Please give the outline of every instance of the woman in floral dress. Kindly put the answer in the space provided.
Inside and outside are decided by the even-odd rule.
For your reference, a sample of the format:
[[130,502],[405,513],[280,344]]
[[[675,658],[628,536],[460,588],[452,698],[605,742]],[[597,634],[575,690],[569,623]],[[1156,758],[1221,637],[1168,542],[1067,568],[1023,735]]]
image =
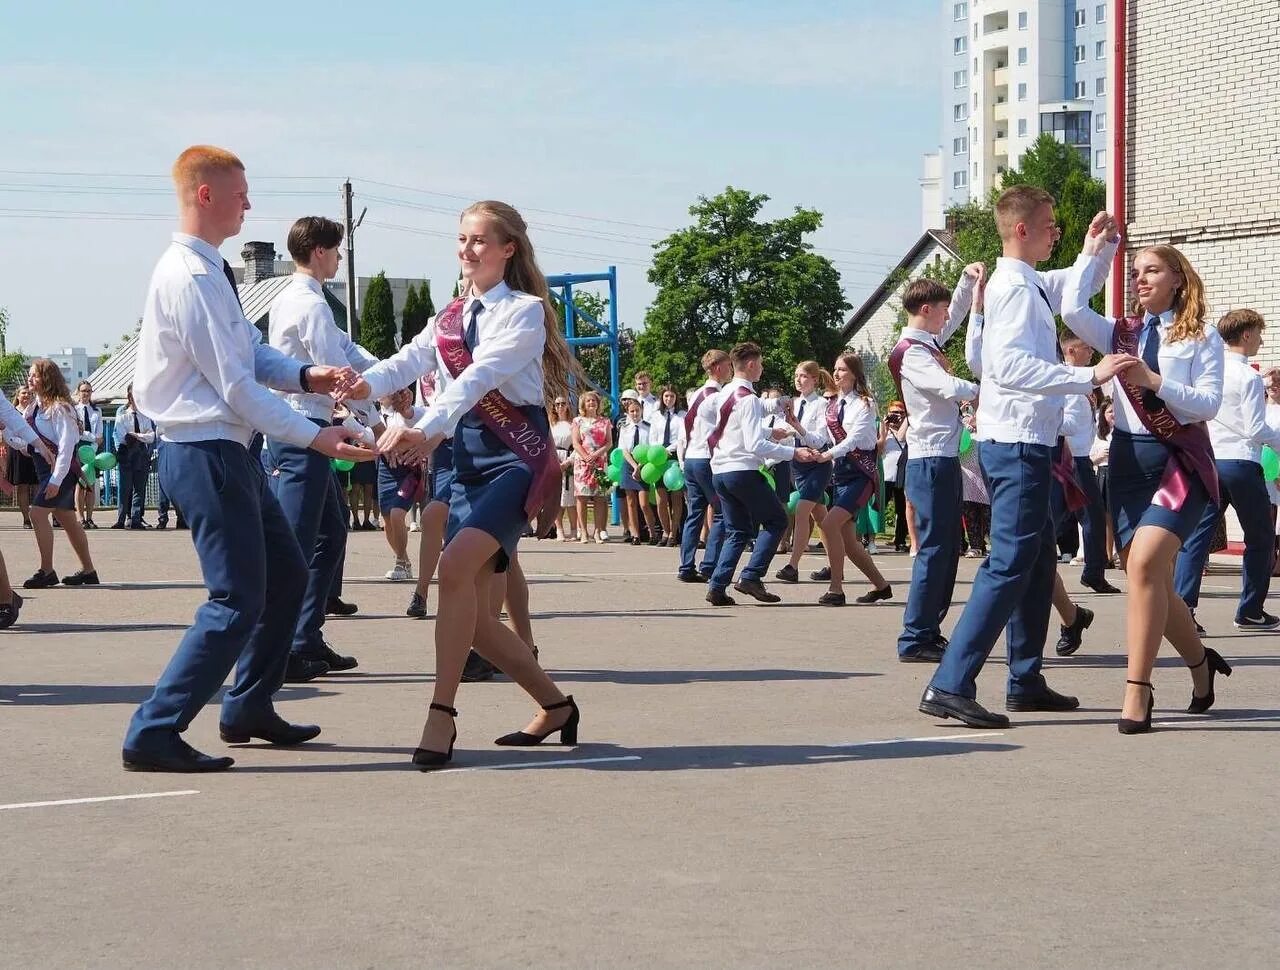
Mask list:
[[600,477],[606,466],[612,440],[612,426],[610,420],[601,414],[601,399],[596,391],[586,391],[579,398],[579,416],[573,421],[572,438],[574,457],[574,492],[577,507],[579,543],[587,543],[593,538],[587,527],[587,502],[594,503],[592,521],[596,528],[594,538],[597,543],[607,542],[606,521],[606,506],[607,486],[602,487]]

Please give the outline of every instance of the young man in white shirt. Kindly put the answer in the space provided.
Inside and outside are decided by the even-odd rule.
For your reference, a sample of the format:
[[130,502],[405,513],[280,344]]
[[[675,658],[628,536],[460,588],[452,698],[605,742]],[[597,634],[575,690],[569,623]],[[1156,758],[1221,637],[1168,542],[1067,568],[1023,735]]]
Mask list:
[[[688,400],[688,408],[684,417],[685,434],[680,450],[681,463],[686,481],[687,509],[680,543],[681,555],[676,578],[687,583],[706,583],[714,569],[721,550],[723,538],[723,524],[712,478],[710,449],[706,440],[713,427],[700,420],[698,414],[701,403],[715,395],[733,375],[729,355],[722,350],[712,348],[701,357],[701,366],[708,379]],[[712,519],[700,568],[695,566],[698,542],[708,508],[712,510]]]
[[1270,498],[1261,465],[1261,449],[1265,444],[1280,451],[1280,430],[1268,424],[1266,398],[1262,377],[1248,362],[1262,346],[1265,323],[1261,315],[1249,308],[1228,312],[1217,325],[1225,347],[1222,401],[1217,416],[1207,422],[1218,474],[1221,505],[1208,504],[1198,525],[1179,554],[1175,574],[1175,589],[1195,615],[1203,573],[1217,521],[1229,503],[1235,510],[1244,534],[1245,548],[1242,567],[1242,591],[1233,625],[1240,630],[1272,631],[1280,627],[1280,618],[1265,611],[1273,563],[1274,533],[1270,516]]
[[1082,394],[1136,362],[1136,358],[1108,354],[1094,369],[1059,364],[1055,315],[1060,303],[1068,272],[1037,273],[1036,264],[1049,258],[1061,233],[1055,221],[1052,196],[1030,185],[1005,190],[996,204],[996,220],[1005,252],[985,289],[985,318],[982,337],[982,382],[977,425],[982,467],[990,483],[992,510],[990,554],[978,569],[971,594],[938,668],[918,707],[929,716],[958,719],[970,727],[1007,727],[1009,718],[989,711],[976,701],[976,678],[1001,632],[1007,628],[1008,660],[1007,709],[1017,711],[1064,711],[1078,708],[1078,700],[1049,689],[1041,673],[1057,559],[1055,533],[1050,514],[1051,456],[1062,426],[1062,395]]
[[634,387],[642,406],[643,411],[642,420],[648,423],[652,423],[652,418],[660,403],[659,398],[651,393],[652,377],[647,371],[640,371],[635,374],[633,380]]
[[128,528],[136,530],[149,528],[144,519],[146,491],[152,453],[156,440],[155,423],[147,415],[141,413],[135,403],[132,383],[127,390],[127,406],[117,412],[113,429],[113,436],[117,462],[119,488],[117,521],[111,528],[118,529]]
[[[77,398],[75,410],[81,426],[80,443],[92,446],[96,455],[102,451],[104,440],[101,410],[92,404],[92,385],[88,380],[82,380],[77,387]],[[97,529],[92,517],[97,503],[97,479],[96,474],[91,477],[89,488],[80,483],[77,487],[77,507],[82,526],[86,529]]]
[[259,738],[273,744],[296,745],[319,735],[318,726],[289,724],[275,712],[271,697],[281,685],[306,583],[306,565],[291,527],[269,487],[262,465],[248,451],[256,429],[339,459],[368,460],[372,453],[347,443],[351,433],[340,427],[318,428],[262,386],[321,393],[344,390],[356,376],[351,370],[302,364],[266,346],[241,309],[230,269],[217,247],[240,231],[249,202],[244,166],[234,154],[211,146],[194,146],[181,153],[172,170],[180,211],[179,229],[153,273],[144,309],[134,383],[139,405],[164,428],[160,475],[166,490],[185,512],[209,594],[153,691],[133,715],[124,741],[123,764],[130,771],[215,772],[231,767],[234,759],[210,757],[189,746],[180,735],[236,667],[235,679],[223,699],[219,733],[228,744]]
[[[304,559],[308,564],[308,583],[292,644],[285,681],[304,682],[324,673],[350,670],[359,664],[354,657],[337,654],[324,639],[323,630],[330,588],[347,549],[347,523],[337,484],[326,455],[269,435],[265,442],[264,458],[279,472],[273,479],[273,490],[296,535]],[[287,247],[298,269],[273,304],[269,313],[268,340],[272,347],[301,362],[365,370],[378,359],[357,345],[336,324],[324,294],[324,282],[338,274],[344,230],[340,224],[321,216],[298,218],[287,236]],[[332,424],[335,401],[326,394],[278,392],[291,407],[320,429]]]

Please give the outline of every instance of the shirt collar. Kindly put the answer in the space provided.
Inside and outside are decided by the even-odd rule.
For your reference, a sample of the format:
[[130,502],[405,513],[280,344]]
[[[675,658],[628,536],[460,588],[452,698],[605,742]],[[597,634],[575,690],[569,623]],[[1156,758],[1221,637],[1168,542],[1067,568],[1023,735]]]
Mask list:
[[1028,282],[1038,287],[1043,288],[1042,282],[1036,269],[1023,260],[1002,256],[997,258],[997,270],[1002,269],[1015,273]]
[[320,282],[308,274],[295,272],[292,277],[292,281],[302,285],[313,291],[315,294],[323,296],[323,291]]
[[218,249],[204,240],[186,233],[174,232],[171,239],[176,243],[192,250],[216,267],[221,270],[224,260]]
[[731,381],[729,386],[739,386],[754,390],[753,383],[745,378],[736,377]]
[[[487,291],[478,297],[485,310],[491,310],[493,306],[512,293],[511,289],[504,279]],[[472,304],[477,297],[473,296],[468,299],[468,307]]]
[[[1172,308],[1165,311],[1159,315],[1160,325],[1161,329],[1166,329],[1171,326],[1174,320],[1175,312]],[[1154,315],[1149,313],[1144,313],[1144,325]]]
[[1224,352],[1225,359],[1234,360],[1247,365],[1248,363],[1248,358],[1243,354],[1232,350],[1228,348]]
[[931,344],[936,346],[938,337],[934,334],[922,329],[913,327],[904,327],[901,333],[901,338],[912,339]]

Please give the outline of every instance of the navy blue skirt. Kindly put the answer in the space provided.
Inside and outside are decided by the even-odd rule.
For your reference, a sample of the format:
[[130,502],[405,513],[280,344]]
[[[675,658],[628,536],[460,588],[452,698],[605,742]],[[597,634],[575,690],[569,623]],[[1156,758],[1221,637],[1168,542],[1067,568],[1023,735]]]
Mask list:
[[648,487],[634,475],[635,473],[630,464],[624,461],[622,467],[622,475],[620,479],[618,487],[623,490],[640,492],[647,491]]
[[407,498],[399,494],[399,490],[406,479],[415,473],[416,469],[411,466],[404,465],[393,467],[388,464],[384,458],[378,457],[377,462],[377,484],[379,508],[382,515],[388,515],[393,509],[408,510],[414,505],[411,497]]
[[800,492],[800,500],[817,503],[821,503],[825,492],[832,479],[833,470],[831,462],[804,462],[793,465],[794,489]]
[[869,488],[873,483],[850,458],[841,458],[830,464],[835,465],[834,474],[834,492],[832,508],[842,508],[853,517],[875,495],[874,488]]
[[378,480],[378,462],[368,461],[358,461],[349,473],[351,485],[375,485]]
[[[500,545],[494,571],[504,572],[528,524],[524,507],[532,481],[532,473],[522,458],[513,452],[471,412],[459,424],[453,440],[454,479],[451,492],[446,545],[463,529],[477,529],[493,537]],[[519,408],[529,425],[550,441],[549,423],[545,410],[538,404]]]
[[449,505],[454,478],[453,457],[453,439],[449,438],[443,441],[431,455],[429,486],[430,501],[443,503]]
[[75,490],[78,476],[74,467],[68,469],[56,495],[52,498],[46,498],[45,491],[52,475],[52,467],[37,452],[33,456],[37,480],[31,500],[31,506],[61,510],[72,510],[75,506]]
[[1209,501],[1208,491],[1195,475],[1188,475],[1191,487],[1182,508],[1176,511],[1152,504],[1171,455],[1170,448],[1152,435],[1132,434],[1116,429],[1112,434],[1109,453],[1107,499],[1114,525],[1117,547],[1121,549],[1129,546],[1139,526],[1156,526],[1174,534],[1185,544],[1200,520]]

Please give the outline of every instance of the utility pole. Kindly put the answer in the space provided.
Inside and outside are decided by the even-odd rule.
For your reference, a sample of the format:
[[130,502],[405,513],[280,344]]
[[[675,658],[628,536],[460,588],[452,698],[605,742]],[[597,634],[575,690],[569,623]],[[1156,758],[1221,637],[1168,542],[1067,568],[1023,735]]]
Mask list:
[[346,258],[346,279],[348,326],[349,337],[355,343],[358,339],[358,319],[356,302],[357,286],[357,278],[355,274],[354,253],[354,228],[352,210],[352,185],[348,179],[342,186],[345,220]]

